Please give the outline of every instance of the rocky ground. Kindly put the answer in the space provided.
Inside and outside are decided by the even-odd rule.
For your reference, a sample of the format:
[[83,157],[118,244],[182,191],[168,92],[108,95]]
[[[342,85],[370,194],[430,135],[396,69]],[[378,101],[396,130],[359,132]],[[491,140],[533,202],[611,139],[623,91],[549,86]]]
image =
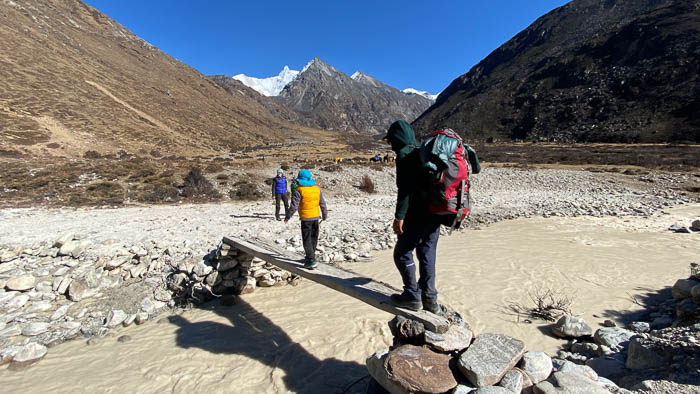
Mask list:
[[[44,355],[47,347],[76,337],[95,338],[108,334],[112,327],[141,322],[178,305],[178,291],[184,281],[193,280],[214,294],[227,288],[236,292],[253,291],[256,287],[294,283],[295,279],[257,261],[239,260],[222,270],[221,238],[228,235],[246,238],[259,238],[296,252],[303,251],[296,218],[287,225],[274,220],[274,203],[270,200],[245,203],[184,204],[115,208],[51,208],[3,209],[0,214],[3,225],[0,231],[0,357],[19,369]],[[472,213],[467,225],[477,227],[501,220],[532,216],[624,215],[646,216],[656,214],[665,207],[698,201],[697,197],[677,188],[694,175],[650,172],[643,175],[629,175],[558,169],[531,170],[489,167],[471,178]],[[395,190],[394,168],[377,164],[375,167],[329,166],[312,170],[326,197],[330,211],[329,220],[321,225],[319,260],[334,264],[371,257],[372,251],[392,247],[395,237],[390,230]],[[370,195],[359,189],[360,179],[367,174],[373,182],[377,193]],[[274,173],[274,168],[250,170],[262,180]],[[260,192],[269,193],[268,186],[259,182]]]

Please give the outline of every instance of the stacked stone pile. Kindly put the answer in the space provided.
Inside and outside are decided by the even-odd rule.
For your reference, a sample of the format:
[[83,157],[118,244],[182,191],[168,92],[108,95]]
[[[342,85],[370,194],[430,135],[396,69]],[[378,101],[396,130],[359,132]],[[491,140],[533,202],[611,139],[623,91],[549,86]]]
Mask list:
[[527,351],[522,341],[502,334],[482,334],[475,336],[468,325],[453,312],[442,309],[452,324],[446,334],[436,334],[425,329],[421,323],[398,316],[389,323],[394,337],[394,344],[391,349],[378,351],[367,359],[367,367],[373,379],[391,393],[427,392],[438,393],[450,391],[454,393],[544,393],[567,392],[596,393],[640,391],[645,392],[696,392],[700,382],[700,272],[700,265],[691,263],[691,276],[677,281],[671,290],[672,298],[661,300],[648,307],[624,328],[607,319],[602,327],[595,330],[583,319],[573,316],[562,316],[552,327],[553,335],[570,341],[553,358],[541,352]]
[[428,331],[418,322],[399,317],[388,323],[395,337],[392,349],[379,351],[369,357],[366,362],[369,373],[375,381],[392,394],[420,392],[427,393],[551,393],[565,392],[606,393],[617,389],[617,385],[609,380],[598,376],[592,368],[561,360],[554,360],[545,353],[526,350],[523,341],[501,334],[486,333],[475,336],[468,324],[452,312],[448,312],[442,307],[451,323],[447,333],[439,334]]
[[103,337],[115,328],[142,323],[164,310],[194,302],[207,300],[225,294],[241,294],[253,292],[256,287],[278,286],[299,283],[299,277],[236,250],[222,242],[216,250],[202,258],[193,257],[187,247],[179,248],[156,242],[145,242],[129,247],[114,245],[107,254],[94,253],[93,242],[72,234],[67,234],[50,243],[39,243],[28,248],[0,248],[0,363],[12,362],[12,369],[21,369],[39,361],[46,353],[48,347],[75,338]]

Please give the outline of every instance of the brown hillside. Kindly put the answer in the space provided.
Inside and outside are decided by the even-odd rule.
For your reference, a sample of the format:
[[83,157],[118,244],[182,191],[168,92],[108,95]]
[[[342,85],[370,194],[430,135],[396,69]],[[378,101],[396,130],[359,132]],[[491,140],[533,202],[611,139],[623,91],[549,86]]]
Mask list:
[[85,151],[114,152],[123,149],[131,152],[156,150],[161,154],[195,155],[283,141],[305,141],[313,135],[316,140],[327,133],[289,124],[270,115],[262,105],[244,96],[234,97],[194,69],[176,60],[141,39],[97,10],[77,0],[0,0],[0,156],[11,157],[47,155],[73,157],[82,155]]

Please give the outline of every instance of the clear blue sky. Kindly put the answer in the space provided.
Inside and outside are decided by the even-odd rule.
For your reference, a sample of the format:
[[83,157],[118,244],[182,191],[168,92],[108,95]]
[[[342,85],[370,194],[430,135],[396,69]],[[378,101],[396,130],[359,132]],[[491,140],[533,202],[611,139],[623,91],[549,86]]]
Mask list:
[[88,3],[168,54],[208,75],[217,74],[234,75],[240,73],[259,78],[277,75],[285,65],[299,71],[314,55],[349,75],[359,70],[399,89],[412,88],[437,93],[445,88],[452,80],[465,73],[491,52],[545,13],[568,2],[564,0],[491,0],[414,0],[298,1],[249,0],[245,1],[223,0],[87,0]]

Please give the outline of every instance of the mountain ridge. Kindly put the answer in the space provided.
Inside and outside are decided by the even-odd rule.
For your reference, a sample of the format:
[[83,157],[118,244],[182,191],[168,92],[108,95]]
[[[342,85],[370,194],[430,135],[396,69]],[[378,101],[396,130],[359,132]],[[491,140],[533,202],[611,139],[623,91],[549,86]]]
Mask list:
[[466,137],[475,139],[498,138],[544,141],[583,142],[639,142],[700,141],[700,82],[700,13],[698,5],[676,0],[645,0],[640,2],[575,0],[544,15],[493,52],[467,72],[454,80],[440,95],[433,106],[420,116],[413,124],[420,133],[447,126],[459,131]]
[[90,150],[113,153],[120,150],[154,152],[165,154],[191,155],[225,151],[279,139],[308,140],[307,134],[318,132],[275,118],[258,102],[243,96],[232,99],[224,90],[193,68],[169,56],[97,10],[78,0],[2,0],[0,5],[0,87],[3,92],[0,103],[0,155],[7,157],[28,156],[79,156]]

